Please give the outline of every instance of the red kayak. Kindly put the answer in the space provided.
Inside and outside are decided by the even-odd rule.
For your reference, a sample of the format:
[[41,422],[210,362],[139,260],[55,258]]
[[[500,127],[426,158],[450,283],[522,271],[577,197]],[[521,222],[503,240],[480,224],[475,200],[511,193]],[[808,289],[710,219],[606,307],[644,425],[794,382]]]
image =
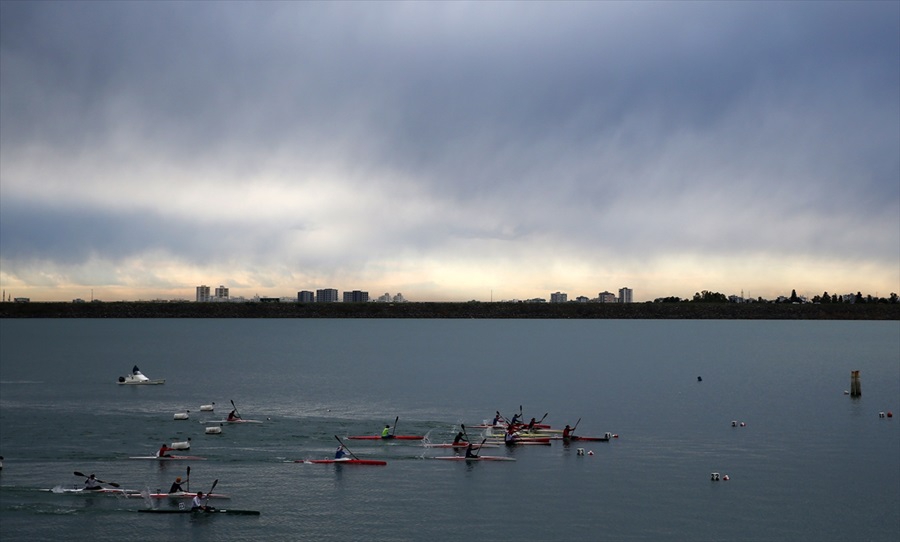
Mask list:
[[365,435],[363,436],[350,436],[345,438],[356,440],[422,440],[426,437],[423,436],[411,435],[396,435],[384,437],[377,435]]
[[361,465],[373,465],[382,466],[387,465],[387,461],[363,459],[342,458],[340,459],[331,459],[309,460],[294,460],[295,463],[326,464],[338,464]]
[[[459,443],[424,443],[422,446],[432,448],[466,448],[469,444],[465,442],[461,442]],[[472,444],[473,449],[478,449],[484,447],[498,447],[500,444],[484,443],[485,444],[477,443]]]

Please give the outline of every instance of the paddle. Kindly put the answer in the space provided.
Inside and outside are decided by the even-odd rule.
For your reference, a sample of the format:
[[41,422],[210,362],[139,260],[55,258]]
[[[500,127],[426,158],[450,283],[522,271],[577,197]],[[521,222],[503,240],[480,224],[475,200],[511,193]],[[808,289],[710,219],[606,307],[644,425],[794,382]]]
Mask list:
[[[468,445],[472,446],[472,450],[471,455],[466,457],[476,458],[480,456],[478,454],[474,452],[474,446],[471,445],[471,443]],[[487,439],[485,438],[479,446],[479,450],[485,443]]]
[[204,500],[203,508],[204,510],[208,510],[209,509],[208,504],[208,502],[212,493],[218,482],[217,478],[213,483],[209,491],[206,495],[206,497]]
[[340,438],[337,435],[333,435],[336,439],[347,452],[355,459],[359,460],[359,459],[353,452],[349,450]]
[[574,432],[581,420],[581,418],[579,418],[576,422],[576,423],[571,429],[569,435],[570,438],[574,436]]
[[[98,480],[96,481],[102,484],[106,484],[116,488],[120,487],[120,484],[112,482],[107,482],[99,479],[95,479]],[[89,476],[77,471],[74,471],[74,475],[77,476],[81,477],[88,478]]]
[[190,492],[190,470],[192,469],[188,465],[186,470],[187,472],[186,477],[187,475],[186,483],[187,487],[187,491]]
[[393,437],[395,434],[396,427],[399,419],[399,415],[395,418],[395,422],[390,434]]
[[542,417],[537,423],[542,423],[546,417],[547,417],[548,413],[545,413]]
[[467,442],[471,442],[467,434],[466,429],[464,424],[461,424],[461,428]]
[[233,400],[231,400],[231,403],[235,412],[236,418],[241,419],[241,416],[236,407]]

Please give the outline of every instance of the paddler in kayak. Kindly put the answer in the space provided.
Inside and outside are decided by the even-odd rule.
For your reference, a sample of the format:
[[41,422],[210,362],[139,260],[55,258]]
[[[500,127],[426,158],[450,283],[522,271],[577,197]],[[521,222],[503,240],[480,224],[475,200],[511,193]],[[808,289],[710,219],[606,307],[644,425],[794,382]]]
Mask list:
[[236,412],[236,410],[232,410],[228,415],[227,417],[227,421],[233,421],[241,419],[239,415]]
[[562,438],[563,440],[567,440],[574,436],[572,433],[572,430],[569,425],[566,425],[563,430],[562,434]]
[[467,458],[476,458],[479,456],[473,452],[473,445],[470,441],[466,449],[465,456]]
[[394,436],[390,434],[390,425],[385,425],[385,427],[383,430],[381,434],[381,438],[386,439],[388,439],[393,437]]
[[96,479],[95,474],[92,473],[84,482],[84,490],[92,491],[103,490],[102,486],[98,480]]
[[496,411],[495,416],[490,424],[495,426],[499,424],[502,419],[502,417],[499,411]]
[[504,436],[504,441],[506,445],[514,445],[518,439],[515,429],[511,424],[507,430]]
[[213,509],[207,505],[203,498],[204,496],[203,491],[198,491],[195,497],[193,498],[192,503],[191,511],[209,511]]
[[343,444],[341,444],[337,449],[334,456],[334,459],[342,459],[345,457],[346,453]]
[[172,457],[167,453],[176,449],[168,447],[167,443],[163,443],[161,447],[157,453],[157,457]]
[[455,445],[459,445],[462,443],[470,442],[465,437],[463,432],[461,431],[459,432],[458,432],[454,439],[453,444]]
[[181,481],[182,481],[181,477],[177,477],[171,486],[169,490],[169,494],[177,493],[181,493],[185,492],[181,485]]

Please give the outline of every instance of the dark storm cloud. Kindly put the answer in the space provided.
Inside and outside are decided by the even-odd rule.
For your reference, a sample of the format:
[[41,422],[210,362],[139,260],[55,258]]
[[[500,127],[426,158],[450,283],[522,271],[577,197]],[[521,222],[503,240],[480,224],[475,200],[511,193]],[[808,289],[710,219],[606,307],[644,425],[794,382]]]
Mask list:
[[[435,205],[431,220],[400,219],[369,247],[375,254],[397,247],[436,251],[464,238],[591,248],[607,254],[818,254],[829,250],[894,266],[900,254],[897,214],[900,210],[900,4],[893,2],[693,3],[649,2],[395,3],[3,2],[0,20],[0,139],[4,197],[25,194],[37,184],[21,156],[49,157],[62,171],[68,161],[108,157],[140,167],[161,164],[186,171],[219,169],[222,194],[240,193],[248,179],[275,174],[298,186],[307,172],[325,164],[346,182],[403,199],[415,191],[417,204]],[[122,211],[94,206],[85,230],[118,230],[113,239],[37,226],[83,220],[64,208],[62,218],[15,216],[33,225],[3,233],[4,260],[27,250],[48,258],[100,250],[124,255],[162,249],[190,261],[206,250],[176,234],[203,221],[182,215],[160,227],[147,201],[141,214],[134,224],[109,229],[103,222],[122,224]],[[246,208],[244,218],[217,216],[216,227],[252,244],[271,246],[270,225],[252,226],[257,210]],[[131,185],[154,180],[119,174],[117,183],[74,180],[87,199],[114,184],[126,201]],[[332,226],[355,218],[336,214]]]

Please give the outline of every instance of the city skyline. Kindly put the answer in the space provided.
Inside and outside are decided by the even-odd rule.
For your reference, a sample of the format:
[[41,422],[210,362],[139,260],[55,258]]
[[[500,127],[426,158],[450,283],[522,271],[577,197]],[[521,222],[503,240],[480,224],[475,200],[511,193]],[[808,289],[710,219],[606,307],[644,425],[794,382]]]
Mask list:
[[0,2],[0,288],[32,301],[176,299],[193,299],[196,284],[224,284],[237,294],[279,298],[316,284],[342,284],[372,292],[401,292],[411,301],[455,301],[547,298],[553,291],[579,296],[631,287],[638,302],[710,291],[773,299],[779,296],[863,293],[883,297],[900,290],[900,2],[532,2],[310,3],[84,2]]

